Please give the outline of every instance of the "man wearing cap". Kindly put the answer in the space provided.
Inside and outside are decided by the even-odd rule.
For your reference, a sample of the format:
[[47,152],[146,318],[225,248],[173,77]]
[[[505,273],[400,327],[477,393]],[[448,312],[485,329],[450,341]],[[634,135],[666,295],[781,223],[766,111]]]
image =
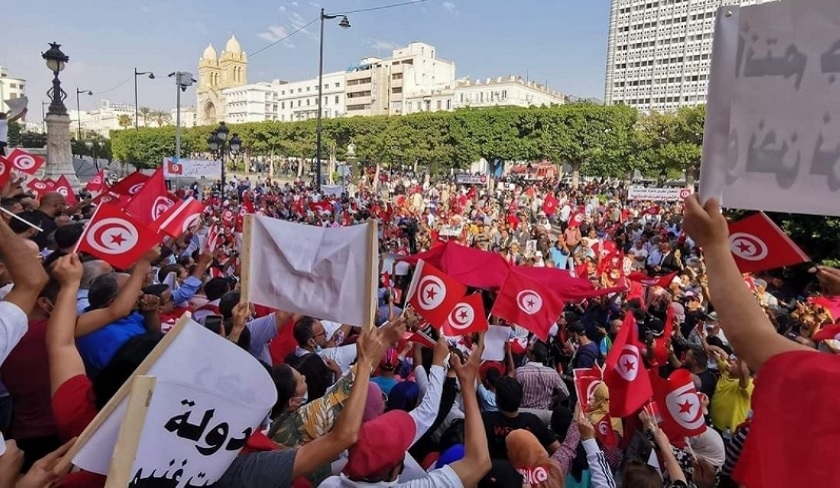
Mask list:
[[762,279],[756,279],[755,282],[756,292],[756,296],[760,305],[765,308],[778,307],[778,299],[767,291],[767,282]]
[[404,468],[405,457],[417,434],[415,422],[409,414],[401,410],[392,410],[366,423],[361,427],[357,441],[348,451],[347,463],[339,476],[330,477],[318,486],[322,488],[389,486],[416,488],[459,488],[476,485],[490,469],[491,464],[477,399],[474,387],[484,343],[480,343],[467,362],[463,363],[459,356],[452,355],[451,364],[463,389],[462,394],[465,416],[465,454],[462,459],[430,472],[428,477],[413,480],[402,483],[395,483]]

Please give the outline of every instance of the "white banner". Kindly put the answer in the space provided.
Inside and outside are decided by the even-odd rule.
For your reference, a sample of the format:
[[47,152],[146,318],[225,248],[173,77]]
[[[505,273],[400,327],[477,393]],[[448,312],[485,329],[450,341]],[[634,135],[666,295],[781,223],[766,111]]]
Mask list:
[[[178,334],[145,374],[152,375],[157,379],[130,478],[150,483],[167,475],[170,481],[180,480],[168,486],[207,486],[216,481],[231,463],[251,433],[257,428],[276,400],[276,392],[270,375],[247,351],[191,320],[179,332],[175,329],[168,334]],[[107,475],[119,431],[125,415],[128,400],[124,398],[73,459],[74,464],[85,470]]]
[[221,178],[221,162],[217,161],[181,159],[176,163],[173,158],[164,158],[163,162],[164,166],[164,178],[171,178],[183,177],[192,178]]
[[700,185],[702,200],[718,195],[726,207],[824,215],[840,215],[836,200],[840,186],[840,38],[840,4],[835,0],[799,0],[775,2],[746,7],[722,7],[718,12],[712,61]]
[[321,190],[324,196],[330,196],[341,197],[345,190],[343,185],[321,185]]
[[488,179],[487,175],[460,174],[456,174],[456,183],[460,184],[483,185],[487,184]]
[[463,231],[463,225],[450,225],[442,225],[440,229],[439,235],[447,237],[456,237],[454,238],[460,237]]
[[689,188],[667,187],[661,188],[657,187],[649,188],[637,186],[632,186],[628,188],[627,200],[662,201],[682,201],[693,193],[693,190]]

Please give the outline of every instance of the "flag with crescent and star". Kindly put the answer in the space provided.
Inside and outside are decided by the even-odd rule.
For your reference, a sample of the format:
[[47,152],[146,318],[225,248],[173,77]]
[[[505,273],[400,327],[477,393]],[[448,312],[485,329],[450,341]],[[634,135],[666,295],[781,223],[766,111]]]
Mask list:
[[440,329],[447,322],[449,315],[464,297],[467,290],[465,286],[447,275],[438,269],[422,260],[419,260],[408,290],[408,302],[417,313],[435,327]]
[[729,224],[729,236],[730,248],[739,270],[743,273],[753,273],[803,263],[810,261],[809,257],[795,244],[785,232],[781,229],[763,212],[759,212],[748,217]]
[[604,380],[610,392],[609,414],[614,417],[624,417],[632,415],[651,399],[653,392],[648,372],[642,361],[641,352],[642,347],[638,337],[638,328],[633,314],[628,312],[625,316],[621,329],[608,354],[605,363]]
[[702,434],[706,429],[703,406],[689,371],[685,369],[676,370],[666,379],[653,375],[652,379],[655,393],[655,398],[662,416],[662,429],[671,440],[678,441],[683,441],[685,437],[690,437]]
[[483,304],[482,295],[478,292],[466,296],[453,307],[442,327],[443,334],[447,336],[455,336],[481,332],[488,330],[489,326],[485,313]]
[[79,241],[78,251],[87,253],[97,257],[122,270],[128,269],[141,258],[144,253],[159,243],[158,234],[128,215],[117,204],[102,204],[97,208],[93,217],[86,227]]
[[565,305],[562,299],[541,283],[518,271],[511,269],[505,279],[492,308],[491,314],[524,328],[532,332],[543,341],[547,340],[551,328],[555,323]]

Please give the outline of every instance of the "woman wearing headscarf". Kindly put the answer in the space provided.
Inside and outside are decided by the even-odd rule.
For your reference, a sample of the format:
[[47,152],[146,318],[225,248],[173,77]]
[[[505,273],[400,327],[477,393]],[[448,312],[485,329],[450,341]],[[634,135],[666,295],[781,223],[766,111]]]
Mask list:
[[[590,396],[587,411],[587,417],[591,424],[597,427],[604,417],[608,416],[609,408],[609,390],[604,382],[600,382]],[[623,457],[622,449],[619,447],[624,434],[623,424],[620,418],[614,418],[610,417],[610,421],[616,440],[615,445],[610,446],[604,445],[603,450],[609,465],[613,470],[617,469]],[[604,444],[602,437],[600,442]]]
[[511,463],[523,477],[523,487],[540,488],[563,488],[565,475],[558,462],[550,457],[540,441],[529,431],[522,429],[517,429],[510,432],[506,438],[508,457]]

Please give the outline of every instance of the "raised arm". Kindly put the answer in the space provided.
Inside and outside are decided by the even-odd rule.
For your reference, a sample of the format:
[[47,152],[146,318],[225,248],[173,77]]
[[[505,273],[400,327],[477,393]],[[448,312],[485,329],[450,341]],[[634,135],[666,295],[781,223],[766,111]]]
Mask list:
[[30,313],[37,300],[39,294],[49,278],[43,268],[36,245],[30,245],[28,241],[15,234],[4,220],[0,219],[0,253],[2,253],[4,265],[10,276],[14,286],[3,300],[16,305],[26,316]]
[[478,345],[466,363],[462,362],[459,356],[453,354],[451,362],[462,388],[462,397],[465,415],[465,457],[450,465],[465,486],[475,486],[489,471],[491,467],[491,462],[484,425],[481,415],[475,390],[470,386],[475,384],[482,353],[484,348],[484,335],[481,334]]
[[716,311],[719,315],[722,328],[739,357],[744,359],[752,370],[758,371],[766,360],[780,353],[798,350],[806,351],[811,349],[793,342],[778,334],[761,308],[744,283],[730,250],[727,221],[721,213],[719,201],[715,198],[711,199],[702,207],[696,194],[685,200],[684,229],[689,235],[703,250],[707,269],[710,297]]
[[366,402],[369,386],[370,374],[374,365],[378,363],[389,344],[384,342],[382,331],[378,329],[365,328],[357,343],[358,359],[355,380],[346,404],[333,429],[328,433],[302,446],[295,457],[293,472],[293,479],[309,474],[319,467],[332,461],[357,441]]
[[49,362],[51,395],[65,382],[74,376],[86,374],[83,361],[77,349],[75,341],[76,314],[75,313],[76,299],[83,270],[82,265],[77,254],[70,254],[60,257],[54,264],[52,270],[53,276],[61,285],[54,308],[49,320],[47,329],[46,340]]
[[160,253],[160,248],[156,247],[146,253],[133,267],[129,278],[113,301],[108,307],[87,312],[77,318],[75,337],[82,337],[130,314],[137,305],[146,274],[151,266],[151,262],[155,260]]

